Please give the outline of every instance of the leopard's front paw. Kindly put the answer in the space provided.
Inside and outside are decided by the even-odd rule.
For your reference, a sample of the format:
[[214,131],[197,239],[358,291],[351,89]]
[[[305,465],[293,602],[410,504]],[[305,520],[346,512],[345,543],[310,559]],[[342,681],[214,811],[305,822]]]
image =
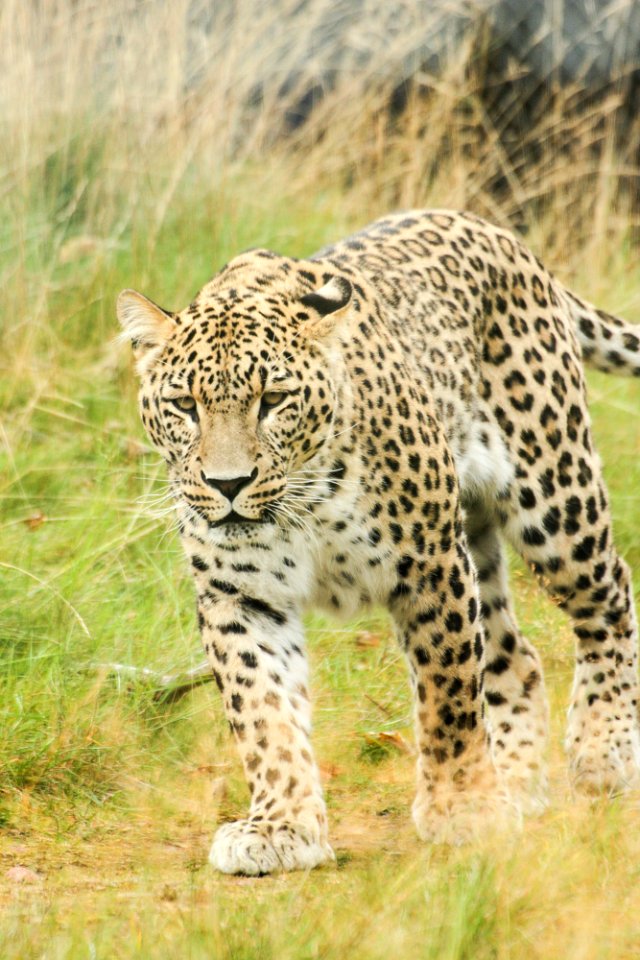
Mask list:
[[600,795],[615,796],[640,787],[640,760],[636,746],[628,743],[613,742],[608,740],[582,743],[577,750],[570,751],[570,777],[573,788],[578,792],[592,797]]
[[275,825],[267,831],[266,825],[244,820],[223,825],[216,833],[209,857],[209,862],[222,873],[258,876],[279,871],[308,870],[335,858],[330,846],[313,838],[305,827],[297,824],[282,823]]
[[574,789],[581,793],[589,795],[616,795],[640,787],[640,736],[636,722],[621,710],[621,717],[603,719],[594,711],[581,719],[577,710],[571,718],[566,741],[570,767],[570,776]]
[[504,769],[498,764],[498,770],[502,781],[512,799],[525,816],[538,816],[544,813],[548,806],[548,786],[545,768],[538,765],[532,769],[524,767],[508,767]]
[[522,823],[521,807],[508,795],[507,790],[499,789],[484,793],[473,791],[467,793],[457,792],[417,795],[412,811],[413,817],[420,838],[428,842],[440,844],[460,845],[476,841],[496,831],[501,832],[519,829]]

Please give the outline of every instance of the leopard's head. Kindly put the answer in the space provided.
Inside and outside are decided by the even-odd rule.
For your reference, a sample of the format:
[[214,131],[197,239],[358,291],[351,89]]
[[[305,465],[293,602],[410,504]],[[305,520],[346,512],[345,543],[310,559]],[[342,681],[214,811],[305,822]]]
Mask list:
[[132,342],[140,381],[139,400],[141,416],[149,438],[167,462],[175,496],[212,527],[276,521],[284,526],[308,493],[311,480],[332,469],[331,447],[343,399],[344,363],[338,344],[340,329],[347,323],[353,299],[350,280],[319,263],[290,260],[265,251],[254,251],[235,259],[204,287],[190,306],[178,313],[167,312],[140,294],[127,289],[118,296],[117,310],[124,337]]

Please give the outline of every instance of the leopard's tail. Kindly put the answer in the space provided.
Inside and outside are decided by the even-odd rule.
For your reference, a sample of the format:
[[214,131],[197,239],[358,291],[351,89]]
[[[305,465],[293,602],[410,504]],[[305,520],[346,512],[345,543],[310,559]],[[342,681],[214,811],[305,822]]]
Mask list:
[[582,300],[565,289],[564,291],[571,315],[576,325],[576,331],[585,362],[599,370],[629,376],[640,376],[640,326],[636,326],[616,316],[607,313]]

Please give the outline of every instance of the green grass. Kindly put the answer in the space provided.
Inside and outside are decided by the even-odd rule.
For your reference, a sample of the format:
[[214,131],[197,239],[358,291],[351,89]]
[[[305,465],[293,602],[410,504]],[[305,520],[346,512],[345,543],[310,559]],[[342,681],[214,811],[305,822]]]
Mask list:
[[[175,218],[193,224],[178,243],[169,224],[156,238],[155,252],[142,264],[118,252],[90,272],[84,259],[51,266],[49,295],[20,370],[4,380],[1,595],[0,804],[0,954],[3,958],[156,957],[304,958],[308,957],[507,958],[599,958],[636,956],[640,946],[640,845],[635,828],[637,799],[592,805],[573,802],[566,787],[560,740],[572,660],[570,631],[563,617],[543,599],[518,562],[513,565],[521,623],[543,652],[554,713],[551,757],[553,808],[543,819],[526,823],[522,837],[454,851],[420,847],[409,822],[414,760],[369,736],[383,730],[411,739],[411,710],[403,665],[383,615],[345,626],[312,618],[308,627],[314,679],[315,743],[324,774],[337,867],[310,874],[252,881],[215,876],[205,862],[216,819],[241,814],[248,798],[214,688],[199,690],[173,706],[158,706],[145,687],[118,687],[98,665],[113,661],[168,670],[200,660],[191,584],[171,524],[150,518],[139,498],[161,489],[162,475],[138,425],[129,355],[113,346],[113,295],[142,272],[149,294],[178,304],[239,246],[252,242],[301,251],[344,230],[341,217],[305,201],[273,219],[247,204],[228,236],[213,242],[193,195]],[[638,384],[595,375],[590,380],[594,427],[613,499],[617,541],[633,569],[640,570],[640,448]],[[626,260],[602,297],[609,307],[638,296]],[[30,882],[12,881],[9,868],[24,865],[39,875]],[[17,316],[25,328],[29,310]]]
[[[14,104],[19,102],[30,69],[35,95],[17,119],[3,121],[0,208],[0,280],[3,292],[0,365],[0,951],[1,960],[164,957],[290,960],[401,957],[405,960],[624,960],[640,954],[640,850],[637,797],[588,805],[570,797],[560,743],[572,666],[572,637],[566,620],[539,592],[517,559],[512,564],[520,623],[542,652],[552,707],[551,810],[515,837],[452,850],[421,846],[410,823],[414,760],[379,732],[411,741],[411,708],[404,666],[382,613],[345,626],[311,616],[308,627],[315,713],[314,740],[324,779],[337,866],[312,873],[251,880],[215,875],[205,863],[216,821],[243,814],[248,795],[213,685],[170,705],[155,703],[148,688],[115,683],[102,664],[118,662],[165,671],[195,665],[201,659],[192,586],[170,521],[153,519],[144,501],[162,491],[163,474],[140,429],[129,351],[115,346],[114,299],[121,288],[134,285],[169,308],[182,307],[219,266],[243,248],[260,245],[301,256],[396,206],[464,206],[507,223],[513,206],[482,191],[483,161],[461,137],[474,118],[471,95],[460,128],[449,104],[462,98],[444,86],[430,114],[419,102],[396,127],[382,124],[378,105],[339,90],[319,125],[287,146],[261,139],[232,156],[227,141],[240,109],[227,97],[211,97],[205,112],[190,114],[179,83],[153,114],[89,99],[82,31],[64,32],[64,21],[37,32],[28,5],[8,3],[27,33],[8,37],[10,17],[0,23]],[[580,294],[640,321],[637,251],[629,242],[632,220],[614,190],[615,157],[608,157],[592,194],[580,183],[548,182],[563,158],[528,172],[517,193],[550,196],[544,218],[529,215],[529,242]],[[589,379],[594,429],[612,496],[616,542],[640,578],[640,384],[593,374]],[[90,3],[72,6],[87,31],[102,29]],[[10,871],[19,865],[34,871],[21,881]],[[52,65],[74,63],[70,76]]]

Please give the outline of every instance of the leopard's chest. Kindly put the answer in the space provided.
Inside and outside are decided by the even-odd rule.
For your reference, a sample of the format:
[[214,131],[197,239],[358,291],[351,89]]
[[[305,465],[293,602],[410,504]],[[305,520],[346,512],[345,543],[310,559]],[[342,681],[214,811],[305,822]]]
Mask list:
[[310,605],[321,608],[342,618],[352,616],[364,607],[385,602],[388,594],[390,572],[393,566],[392,549],[372,541],[370,534],[370,527],[365,518],[351,515],[348,522],[343,519],[328,525],[319,532]]

